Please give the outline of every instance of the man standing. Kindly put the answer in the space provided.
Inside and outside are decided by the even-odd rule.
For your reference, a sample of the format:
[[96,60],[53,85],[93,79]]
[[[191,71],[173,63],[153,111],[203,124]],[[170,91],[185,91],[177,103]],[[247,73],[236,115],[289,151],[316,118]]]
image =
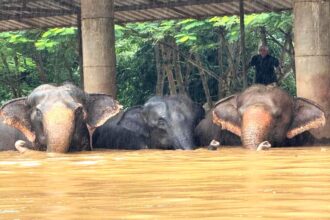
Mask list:
[[255,78],[255,83],[259,84],[263,84],[267,85],[268,84],[276,83],[278,82],[277,77],[275,72],[275,68],[278,68],[280,72],[280,68],[278,59],[268,54],[269,52],[268,47],[263,45],[259,47],[259,55],[257,55],[253,56],[249,64],[249,67],[254,66],[255,66],[256,71]]

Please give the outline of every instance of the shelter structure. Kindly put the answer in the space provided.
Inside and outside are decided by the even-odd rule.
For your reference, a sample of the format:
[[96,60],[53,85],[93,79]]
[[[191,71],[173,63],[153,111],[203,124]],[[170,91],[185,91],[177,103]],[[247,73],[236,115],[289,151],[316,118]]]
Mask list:
[[[101,92],[116,95],[114,35],[114,23],[121,23],[184,18],[203,18],[212,16],[239,15],[243,20],[244,14],[263,12],[293,10],[295,17],[294,25],[295,35],[295,53],[298,96],[309,98],[320,104],[327,112],[328,123],[321,136],[330,138],[330,32],[330,0],[0,0],[0,31],[53,27],[76,26],[81,27],[84,80],[84,89],[89,92]],[[241,30],[244,38],[244,24],[241,25]],[[244,47],[244,39],[240,46]]]

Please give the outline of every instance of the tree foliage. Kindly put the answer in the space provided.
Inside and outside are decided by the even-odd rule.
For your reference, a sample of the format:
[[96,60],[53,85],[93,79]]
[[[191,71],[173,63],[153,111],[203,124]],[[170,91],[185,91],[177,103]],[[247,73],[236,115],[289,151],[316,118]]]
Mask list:
[[[191,19],[136,23],[115,26],[117,66],[118,98],[125,106],[141,104],[149,97],[159,91],[163,94],[178,93],[186,92],[196,101],[203,103],[209,100],[215,101],[227,95],[242,90],[242,69],[240,44],[239,21],[238,16],[224,16],[199,20]],[[64,81],[71,81],[80,86],[79,48],[77,32],[77,28],[53,28],[45,30],[35,30],[0,33],[0,100],[3,101],[28,94],[34,87],[47,82],[60,83]],[[293,39],[292,32],[292,14],[288,12],[281,13],[268,13],[247,15],[245,19],[247,60],[256,54],[258,46],[261,42],[267,42],[273,55],[279,58],[283,67],[281,86],[295,95],[295,76]],[[249,84],[253,83],[254,69],[249,69]],[[172,85],[178,87],[173,90]]]

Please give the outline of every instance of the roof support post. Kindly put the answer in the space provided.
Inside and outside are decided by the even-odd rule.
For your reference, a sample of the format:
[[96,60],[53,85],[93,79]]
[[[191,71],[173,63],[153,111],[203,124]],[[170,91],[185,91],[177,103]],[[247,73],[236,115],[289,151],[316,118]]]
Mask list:
[[116,73],[115,69],[116,65],[115,48],[114,19],[114,0],[81,0],[82,35],[83,57],[84,86],[84,90],[89,93],[102,93],[111,95],[116,98]]
[[246,62],[246,58],[245,37],[245,29],[244,18],[245,14],[244,9],[244,5],[243,0],[241,0],[239,1],[240,17],[240,38],[241,56],[241,61],[243,80],[243,88],[245,89],[247,86],[247,79]]
[[294,0],[294,28],[296,76],[297,84],[297,96],[304,97],[313,100],[322,106],[326,112],[327,122],[326,126],[313,132],[314,135],[319,138],[324,137],[330,138],[330,1],[326,0]]

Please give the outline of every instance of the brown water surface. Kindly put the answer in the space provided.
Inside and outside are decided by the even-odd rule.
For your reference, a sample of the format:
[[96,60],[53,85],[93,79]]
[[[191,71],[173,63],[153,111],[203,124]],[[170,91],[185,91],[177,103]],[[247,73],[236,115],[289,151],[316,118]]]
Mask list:
[[312,148],[295,148],[277,149],[261,152],[254,152],[238,148],[221,149],[217,151],[198,150],[194,151],[98,151],[62,155],[39,153],[18,154],[17,152],[0,152],[0,219],[191,219],[330,219],[330,147],[314,147]]

